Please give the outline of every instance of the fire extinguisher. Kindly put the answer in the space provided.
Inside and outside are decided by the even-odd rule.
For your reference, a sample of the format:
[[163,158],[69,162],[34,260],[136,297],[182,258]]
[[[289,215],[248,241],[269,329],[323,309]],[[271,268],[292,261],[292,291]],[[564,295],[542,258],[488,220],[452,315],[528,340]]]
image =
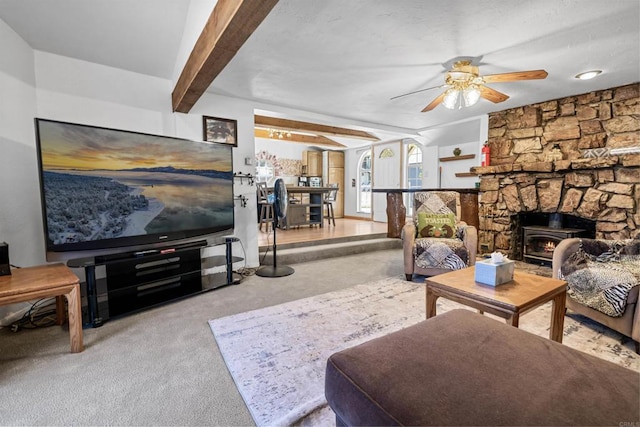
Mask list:
[[490,148],[488,144],[488,142],[485,142],[482,148],[481,153],[481,166],[489,166],[490,164]]

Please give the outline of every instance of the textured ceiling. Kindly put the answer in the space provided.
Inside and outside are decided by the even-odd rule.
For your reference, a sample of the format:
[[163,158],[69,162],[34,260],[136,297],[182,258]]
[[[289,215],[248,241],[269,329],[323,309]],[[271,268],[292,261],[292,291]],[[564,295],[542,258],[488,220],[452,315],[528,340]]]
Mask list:
[[[634,82],[640,81],[640,4],[637,0],[612,2],[588,0],[434,1],[414,0],[392,1],[348,0],[289,0],[280,2],[210,88],[210,92],[280,104],[285,106],[367,122],[412,129],[420,129],[485,113]],[[394,96],[443,83],[444,73],[456,58],[473,57],[482,75],[544,68],[550,75],[544,80],[496,83],[490,86],[511,96],[500,105],[483,100],[474,106],[463,110],[448,110],[441,106],[426,114],[419,111],[441,92],[437,89],[392,100]],[[604,70],[602,76],[587,82],[574,79],[576,73],[593,68]]]
[[[640,2],[636,0],[512,0],[508,1],[428,0],[280,0],[271,13],[210,87],[209,92],[256,101],[264,111],[299,120],[308,120],[319,114],[331,116],[325,124],[397,131],[398,135],[419,133],[424,130],[490,112],[640,81]],[[0,17],[35,49],[165,78],[172,78],[189,4],[186,0],[108,0],[0,0]],[[392,100],[394,96],[442,84],[445,72],[454,60],[463,57],[473,58],[482,75],[544,68],[550,75],[544,80],[497,83],[489,85],[511,97],[499,105],[483,100],[472,107],[460,110],[448,110],[441,106],[426,114],[419,111],[441,92],[436,89]],[[590,81],[578,81],[573,75],[589,69],[602,69],[602,75]]]
[[167,79],[172,79],[179,47],[185,28],[185,21],[190,2],[178,0],[138,0],[132,1],[116,0],[0,0],[0,17],[34,49]]

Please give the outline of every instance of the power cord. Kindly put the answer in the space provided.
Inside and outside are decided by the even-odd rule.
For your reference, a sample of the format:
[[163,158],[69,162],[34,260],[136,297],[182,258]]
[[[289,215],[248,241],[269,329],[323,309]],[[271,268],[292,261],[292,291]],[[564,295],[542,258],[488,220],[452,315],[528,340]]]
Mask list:
[[56,305],[55,298],[44,298],[35,302],[22,317],[22,318],[12,323],[10,327],[12,332],[17,332],[21,329],[32,329],[51,326],[56,323]]
[[[267,237],[267,247],[259,263],[260,266],[262,266],[266,257],[269,252],[269,250],[271,247],[270,238],[272,233],[272,229],[269,229],[269,231]],[[273,227],[275,227],[275,223],[271,223],[273,224]]]
[[257,268],[253,268],[243,267],[234,272],[240,274],[243,278],[251,276],[255,274],[257,270]]
[[247,258],[246,251],[243,244],[241,240],[238,240],[240,244],[242,249],[244,262],[244,266],[240,268],[235,271],[234,272],[241,275],[244,279],[244,277],[248,277],[254,274],[257,270],[257,268],[251,268],[247,267]]

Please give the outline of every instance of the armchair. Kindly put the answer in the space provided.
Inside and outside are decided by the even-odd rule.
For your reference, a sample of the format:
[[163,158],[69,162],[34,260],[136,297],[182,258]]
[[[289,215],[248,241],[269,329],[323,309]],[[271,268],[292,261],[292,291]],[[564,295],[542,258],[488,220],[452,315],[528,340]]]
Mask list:
[[566,308],[604,325],[634,340],[636,353],[640,353],[640,306],[638,302],[640,274],[640,240],[612,240],[577,238],[569,238],[561,241],[553,251],[552,270],[553,278],[560,278],[567,281],[568,285]]
[[413,193],[413,218],[403,227],[401,235],[403,243],[405,276],[408,281],[412,280],[414,274],[432,276],[475,265],[477,250],[477,231],[474,226],[470,226],[460,220],[460,194],[454,191],[427,191]]

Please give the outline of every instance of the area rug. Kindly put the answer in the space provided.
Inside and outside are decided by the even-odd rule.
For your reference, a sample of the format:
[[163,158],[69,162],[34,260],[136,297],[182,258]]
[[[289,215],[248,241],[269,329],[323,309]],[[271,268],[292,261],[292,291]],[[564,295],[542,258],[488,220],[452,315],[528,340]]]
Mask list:
[[[374,283],[361,285],[287,303],[208,321],[229,370],[257,426],[315,425],[335,425],[335,418],[324,397],[324,377],[326,361],[331,354],[422,321],[425,315],[425,290],[423,284],[406,281],[400,278],[389,278]],[[565,318],[563,344],[640,372],[640,357],[634,352],[633,343],[626,338],[583,317],[570,315]],[[548,338],[551,304],[549,303],[520,317],[520,328]],[[436,311],[440,313],[456,308],[468,308],[440,297]]]

